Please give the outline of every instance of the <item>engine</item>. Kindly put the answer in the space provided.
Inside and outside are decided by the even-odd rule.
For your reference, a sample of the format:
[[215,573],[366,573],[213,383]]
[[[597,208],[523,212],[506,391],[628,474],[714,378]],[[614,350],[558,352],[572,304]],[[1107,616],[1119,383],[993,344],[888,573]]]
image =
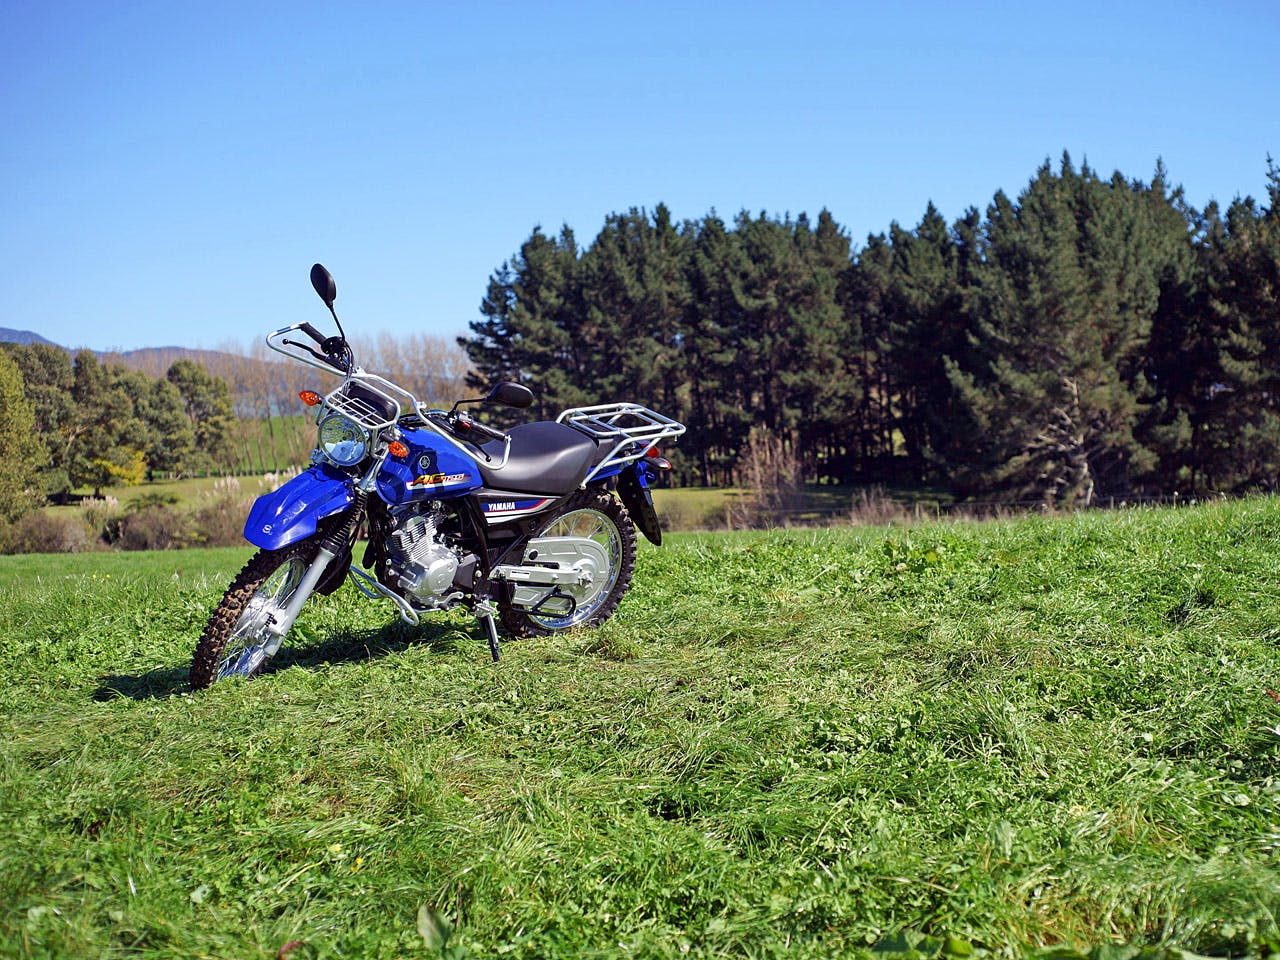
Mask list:
[[391,529],[387,541],[389,579],[417,606],[430,609],[447,607],[460,595],[455,581],[462,565],[465,580],[469,581],[474,571],[475,557],[470,554],[463,555],[445,542],[439,529],[443,511],[437,504],[424,509],[416,506],[391,519]]

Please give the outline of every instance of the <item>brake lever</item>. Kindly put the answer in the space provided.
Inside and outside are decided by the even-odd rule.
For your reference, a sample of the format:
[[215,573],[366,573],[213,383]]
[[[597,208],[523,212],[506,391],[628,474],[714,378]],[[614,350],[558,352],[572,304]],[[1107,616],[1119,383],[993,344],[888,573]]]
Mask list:
[[297,347],[305,351],[315,358],[319,361],[328,365],[334,365],[332,360],[328,357],[309,346],[300,342],[291,340],[286,338],[282,340],[282,344]]
[[449,419],[452,433],[464,442],[469,444],[488,462],[492,462],[493,458],[488,452],[483,449],[482,441],[478,442],[477,437],[494,440],[507,440],[506,434],[499,434],[491,428],[472,419],[468,414],[460,413]]

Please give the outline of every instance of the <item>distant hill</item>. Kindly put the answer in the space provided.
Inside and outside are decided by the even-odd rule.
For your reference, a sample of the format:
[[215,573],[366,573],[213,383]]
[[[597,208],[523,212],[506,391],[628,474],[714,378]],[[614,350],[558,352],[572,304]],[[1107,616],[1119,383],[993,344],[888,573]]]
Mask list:
[[56,346],[53,342],[32,331],[20,330],[0,327],[0,342],[23,344],[31,344],[35,343]]
[[[115,364],[162,379],[176,360],[189,360],[227,381],[237,416],[249,418],[294,411],[300,389],[330,389],[338,381],[303,364],[277,359],[258,342],[254,357],[225,351],[170,346],[141,348],[124,351],[92,351],[103,364]],[[470,366],[464,352],[448,338],[413,336],[400,340],[355,340],[356,353],[371,368],[416,392],[421,400],[444,404],[466,394],[464,379]],[[32,332],[0,328],[0,343],[41,344],[76,353]]]
[[[91,351],[103,364],[120,365],[158,379],[164,377],[171,366],[178,360],[190,360],[228,381],[237,412],[244,414],[262,402],[263,385],[282,380],[282,365],[246,357],[223,351],[196,349],[177,346],[139,348],[125,351]],[[74,354],[78,351],[58,344],[34,332],[0,328],[0,343],[13,343],[22,345],[41,344]]]
[[243,357],[222,351],[197,349],[174,346],[140,348],[126,351],[94,351],[101,360],[107,363],[119,363],[130,369],[141,371],[156,377],[163,377],[174,362],[184,359],[193,361],[212,371],[225,375],[225,370],[249,363],[253,365],[260,361],[248,361]]
[[[144,372],[162,378],[173,363],[181,359],[191,360],[211,370],[219,370],[245,362],[243,358],[223,351],[196,349],[176,346],[142,348],[124,351],[91,351],[103,362],[121,364],[130,369]],[[42,344],[61,349],[69,353],[76,353],[74,349],[62,346],[32,331],[0,327],[0,343],[12,343],[24,345]]]

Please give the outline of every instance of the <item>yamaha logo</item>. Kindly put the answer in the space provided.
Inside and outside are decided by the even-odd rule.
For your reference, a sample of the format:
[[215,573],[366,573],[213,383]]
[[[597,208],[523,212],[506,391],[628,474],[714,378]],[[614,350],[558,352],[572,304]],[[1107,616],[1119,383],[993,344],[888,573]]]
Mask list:
[[425,474],[434,473],[436,469],[435,464],[435,456],[433,452],[428,452],[421,455],[417,462],[417,469],[420,474]]

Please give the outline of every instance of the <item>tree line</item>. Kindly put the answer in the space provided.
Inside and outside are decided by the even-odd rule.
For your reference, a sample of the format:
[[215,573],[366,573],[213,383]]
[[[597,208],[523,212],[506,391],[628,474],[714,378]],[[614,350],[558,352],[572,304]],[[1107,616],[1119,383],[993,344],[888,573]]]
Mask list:
[[681,484],[726,485],[742,479],[754,433],[777,441],[811,481],[945,485],[961,496],[1088,504],[1096,497],[1273,487],[1280,464],[1280,172],[1268,158],[1266,205],[1247,197],[1196,211],[1159,163],[1150,182],[1099,174],[1064,155],[1056,169],[1046,161],[1015,198],[998,191],[983,213],[972,207],[950,225],[930,202],[917,226],[873,234],[859,250],[827,209],[810,218],[741,213],[729,224],[715,213],[678,224],[664,205],[609,215],[592,244],[580,247],[570,226],[551,236],[536,227],[517,253],[494,272],[470,336],[459,339],[475,366],[472,385],[518,378],[536,387],[543,417],[566,406],[623,399],[640,401],[684,421],[690,431],[671,452]]
[[[329,391],[338,385],[337,377],[280,356],[259,338],[246,346],[229,341],[216,350],[200,351],[193,357],[206,371],[228,383],[234,415],[227,446],[215,456],[214,470],[255,469],[265,473],[305,463],[316,441],[312,413],[298,399],[299,390]],[[469,365],[465,352],[450,339],[411,331],[394,334],[383,331],[371,335],[351,334],[353,352],[358,365],[406,387],[427,404],[447,407],[462,394]],[[174,360],[166,351],[154,350],[128,355],[108,355],[104,361],[121,364],[163,378]]]
[[[3,380],[18,386],[5,412],[26,426],[28,438],[26,456],[9,467],[18,467],[25,478],[25,505],[32,506],[46,499],[63,500],[74,488],[92,488],[97,496],[104,486],[138,483],[150,475],[216,469],[227,448],[234,419],[229,384],[191,360],[178,360],[159,378],[117,364],[102,364],[92,351],[82,350],[73,355],[59,347],[39,343],[27,345],[4,344],[0,356],[4,358]],[[22,511],[10,508],[11,518]]]
[[[162,351],[145,351],[134,357],[67,351],[51,344],[0,344],[0,521],[13,520],[46,501],[65,502],[74,491],[135,484],[151,478],[255,470],[267,472],[305,464],[316,439],[311,413],[298,399],[300,389],[332,390],[338,378],[300,364],[280,359],[259,340],[246,348],[234,346],[174,360]],[[397,337],[385,333],[352,339],[359,364],[406,386],[426,403],[446,406],[463,394],[468,363],[465,353],[450,340],[412,333]]]

